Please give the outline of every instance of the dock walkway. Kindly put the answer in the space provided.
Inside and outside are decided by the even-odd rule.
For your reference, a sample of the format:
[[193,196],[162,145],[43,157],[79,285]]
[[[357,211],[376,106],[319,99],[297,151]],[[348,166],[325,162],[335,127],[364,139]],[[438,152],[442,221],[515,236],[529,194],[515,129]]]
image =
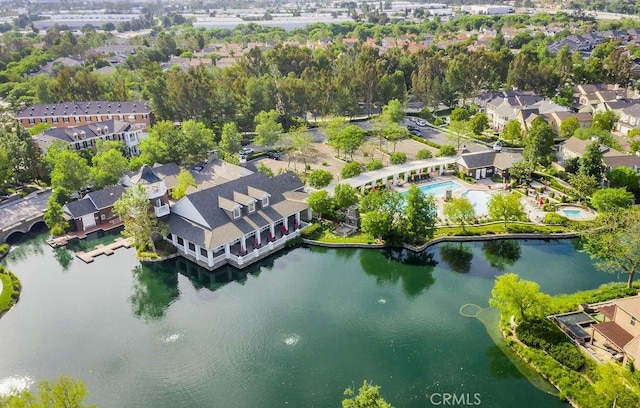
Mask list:
[[82,251],[75,253],[76,257],[80,259],[86,263],[90,263],[94,261],[94,258],[100,255],[113,255],[114,251],[119,248],[123,247],[128,248],[131,246],[131,241],[127,238],[117,237],[113,243],[105,245],[99,244],[96,248],[92,250],[87,252]]

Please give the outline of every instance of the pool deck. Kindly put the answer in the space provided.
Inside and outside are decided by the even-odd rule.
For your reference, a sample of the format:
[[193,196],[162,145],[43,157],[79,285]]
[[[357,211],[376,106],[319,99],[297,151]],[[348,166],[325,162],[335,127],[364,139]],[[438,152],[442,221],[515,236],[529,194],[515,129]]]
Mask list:
[[121,237],[117,237],[113,243],[106,245],[102,244],[97,245],[95,249],[87,252],[81,251],[75,253],[75,256],[80,259],[86,263],[90,263],[94,261],[97,256],[101,255],[105,255],[109,256],[113,254],[115,250],[123,247],[128,249],[131,245],[130,239],[126,239]]
[[[556,213],[573,221],[591,221],[597,218],[597,213],[589,208],[580,205],[570,204],[562,205],[557,209]],[[580,212],[582,216],[580,217],[572,217],[567,215],[563,210],[575,210]]]

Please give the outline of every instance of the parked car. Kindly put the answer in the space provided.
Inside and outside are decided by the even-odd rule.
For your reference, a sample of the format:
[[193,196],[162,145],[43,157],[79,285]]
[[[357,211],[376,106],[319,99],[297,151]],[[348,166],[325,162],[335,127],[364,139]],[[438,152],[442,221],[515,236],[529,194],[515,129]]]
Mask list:
[[280,160],[282,157],[281,153],[280,153],[276,151],[267,151],[266,153],[267,157],[268,157],[275,160]]
[[423,127],[427,125],[426,121],[425,121],[421,119],[417,120],[416,122],[419,126],[423,126]]
[[240,150],[239,154],[243,156],[247,156],[254,153],[254,149],[246,147],[245,147]]

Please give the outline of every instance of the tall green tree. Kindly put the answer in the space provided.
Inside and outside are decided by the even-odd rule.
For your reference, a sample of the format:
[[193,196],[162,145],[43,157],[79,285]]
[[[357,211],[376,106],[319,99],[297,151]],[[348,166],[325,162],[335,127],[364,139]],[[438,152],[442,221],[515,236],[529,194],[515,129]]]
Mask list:
[[580,126],[578,119],[574,115],[562,121],[560,125],[560,138],[567,139],[573,136],[575,132]]
[[371,385],[365,380],[362,386],[358,391],[357,396],[353,390],[354,389],[349,388],[344,391],[344,396],[348,397],[342,401],[342,408],[393,408],[392,405],[385,401],[383,397],[380,394],[380,387]]
[[16,395],[0,396],[0,406],[8,408],[26,408],[24,407],[43,408],[48,407],[55,408],[62,407],[85,408],[95,408],[95,405],[87,405],[84,401],[88,395],[84,384],[81,380],[77,380],[67,376],[60,376],[57,381],[42,380],[37,385],[37,395],[28,390],[22,391]]
[[602,214],[598,218],[595,225],[591,228],[582,232],[584,243],[584,248],[594,261],[597,269],[611,273],[618,273],[622,271],[628,275],[627,287],[632,288],[635,273],[640,265],[640,226],[640,210],[635,208],[625,209]]
[[66,149],[47,157],[47,161],[51,164],[53,168],[51,172],[51,185],[54,189],[60,187],[64,188],[68,191],[78,191],[88,186],[90,179],[90,168],[85,158],[73,151]]
[[278,113],[274,110],[267,111],[269,112],[262,111],[254,119],[256,126],[255,130],[256,132],[255,143],[259,146],[264,146],[271,148],[279,142],[283,129],[282,125],[277,122],[278,118]]
[[533,122],[530,130],[524,142],[523,158],[530,163],[534,167],[538,164],[545,166],[550,165],[554,146],[554,132],[552,127],[541,117],[537,117]]
[[341,210],[345,210],[358,202],[358,198],[357,194],[356,189],[347,184],[341,183],[334,186],[334,200],[336,209]]
[[397,99],[392,99],[394,100],[389,101],[386,105],[382,107],[382,115],[387,122],[397,124],[404,118],[405,114],[403,106],[401,101]]
[[309,194],[307,201],[311,209],[314,213],[318,214],[320,219],[324,215],[330,214],[333,212],[335,204],[333,199],[326,190],[318,190],[320,191],[313,192]]
[[65,220],[62,207],[55,199],[53,200],[50,198],[48,202],[47,209],[43,217],[45,222],[46,226],[50,229],[51,235],[58,236],[63,234],[69,223]]
[[603,162],[603,155],[598,142],[593,142],[586,147],[585,152],[579,159],[579,174],[580,174],[592,177],[599,182],[601,181],[605,170],[605,166]]
[[626,167],[619,167],[610,171],[607,176],[607,179],[609,182],[610,187],[624,188],[628,191],[632,192],[636,197],[640,196],[640,175],[633,169]]
[[116,184],[128,169],[129,163],[118,148],[111,148],[103,151],[98,151],[92,160],[91,175],[95,188],[100,189],[107,186]]
[[490,305],[497,308],[500,312],[503,321],[508,321],[513,317],[516,322],[521,322],[533,318],[544,317],[549,307],[550,297],[544,294],[539,291],[539,285],[535,282],[519,279],[518,275],[512,273],[508,273],[497,277],[497,278],[491,293],[492,297],[489,301]]
[[322,188],[327,186],[333,179],[332,173],[326,170],[322,169],[318,169],[311,172],[307,177],[307,181],[312,187],[317,188]]
[[504,225],[506,226],[507,222],[521,220],[525,217],[525,212],[524,207],[520,199],[520,195],[516,192],[509,194],[494,194],[489,200],[488,205],[489,215],[495,219],[500,219],[504,221]]
[[623,188],[607,188],[603,189],[600,189],[593,193],[591,200],[591,205],[600,212],[608,212],[631,207],[635,202],[633,193],[628,191]]
[[239,152],[241,148],[242,136],[238,130],[235,123],[232,122],[224,124],[222,130],[221,139],[219,145],[223,152],[227,154],[235,154]]
[[181,169],[177,177],[177,185],[173,188],[172,193],[172,198],[175,200],[179,200],[186,195],[186,190],[190,187],[197,187],[196,181],[191,172],[185,169]]
[[475,219],[476,215],[473,205],[468,198],[464,197],[450,199],[444,206],[443,213],[450,221],[461,226],[464,232],[466,230],[466,225],[470,223]]
[[151,204],[148,198],[146,188],[139,184],[126,190],[119,200],[115,202],[113,209],[124,223],[124,235],[131,238],[134,246],[140,250],[145,250],[151,248],[155,252],[155,247],[153,235],[163,232],[163,227],[156,217]]
[[435,199],[432,195],[426,196],[414,183],[405,194],[405,206],[398,227],[401,235],[405,242],[412,243],[418,243],[423,242],[432,236],[437,214],[436,208]]
[[609,132],[613,130],[618,119],[616,113],[610,110],[605,111],[597,112],[593,115],[592,124],[592,128],[596,130],[606,131]]
[[508,121],[503,130],[502,136],[505,140],[516,143],[520,143],[522,140],[522,130],[520,122],[517,120],[513,119]]

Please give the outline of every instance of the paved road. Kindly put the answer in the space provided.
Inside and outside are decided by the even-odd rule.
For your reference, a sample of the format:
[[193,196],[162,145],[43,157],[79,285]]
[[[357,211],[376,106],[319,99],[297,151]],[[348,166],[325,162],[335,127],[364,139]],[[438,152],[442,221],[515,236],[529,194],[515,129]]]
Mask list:
[[47,201],[51,194],[51,190],[40,194],[32,193],[32,194],[22,199],[3,205],[0,209],[0,229],[6,228],[20,222],[24,219],[30,218],[41,214],[47,209]]

